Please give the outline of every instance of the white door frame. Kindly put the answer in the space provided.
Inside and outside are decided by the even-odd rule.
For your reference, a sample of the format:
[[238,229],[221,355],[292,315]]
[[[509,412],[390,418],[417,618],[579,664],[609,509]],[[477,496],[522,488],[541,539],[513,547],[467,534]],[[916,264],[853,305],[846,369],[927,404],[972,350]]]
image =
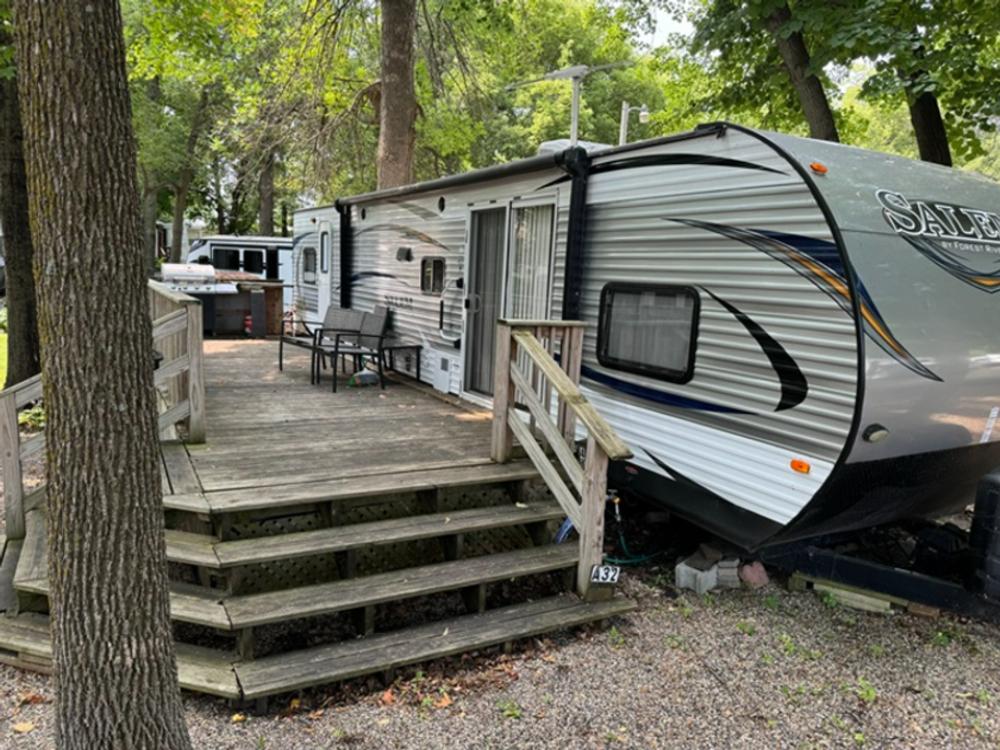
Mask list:
[[[465,294],[463,300],[462,344],[460,353],[461,361],[461,382],[460,395],[463,399],[488,408],[492,407],[492,397],[468,389],[467,367],[468,345],[470,338],[470,312],[467,303],[469,293],[473,234],[472,229],[474,215],[479,212],[500,209],[505,210],[504,235],[500,245],[504,250],[504,259],[503,268],[506,268],[510,223],[510,200],[486,201],[468,206],[466,212],[466,223],[463,268],[463,290]],[[504,301],[506,294],[506,275],[504,271],[501,278],[500,300]]]
[[[318,320],[323,319],[330,304],[333,286],[332,279],[332,254],[334,242],[334,235],[332,223],[327,220],[320,220],[317,225],[317,233],[316,240],[317,256],[316,260],[317,272]],[[326,251],[326,271],[323,270],[324,255],[323,248],[323,236],[325,232],[328,237]]]

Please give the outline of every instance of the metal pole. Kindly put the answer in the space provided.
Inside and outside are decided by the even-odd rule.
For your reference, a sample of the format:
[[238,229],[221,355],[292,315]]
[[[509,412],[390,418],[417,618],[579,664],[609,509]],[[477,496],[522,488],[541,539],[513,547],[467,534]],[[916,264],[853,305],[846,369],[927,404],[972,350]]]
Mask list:
[[619,137],[619,145],[625,145],[627,141],[628,127],[629,123],[628,120],[630,113],[630,107],[627,101],[623,101],[621,111]]
[[571,113],[570,146],[576,146],[578,141],[579,108],[582,78],[575,76],[572,79],[572,98]]

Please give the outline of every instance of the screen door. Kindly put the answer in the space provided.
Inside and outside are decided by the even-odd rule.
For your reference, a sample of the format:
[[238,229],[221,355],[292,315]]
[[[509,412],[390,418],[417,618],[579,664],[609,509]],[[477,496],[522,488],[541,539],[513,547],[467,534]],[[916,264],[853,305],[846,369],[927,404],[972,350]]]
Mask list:
[[469,254],[467,276],[465,356],[465,390],[491,396],[493,389],[496,321],[502,314],[502,287],[505,256],[506,207],[473,211],[471,216]]

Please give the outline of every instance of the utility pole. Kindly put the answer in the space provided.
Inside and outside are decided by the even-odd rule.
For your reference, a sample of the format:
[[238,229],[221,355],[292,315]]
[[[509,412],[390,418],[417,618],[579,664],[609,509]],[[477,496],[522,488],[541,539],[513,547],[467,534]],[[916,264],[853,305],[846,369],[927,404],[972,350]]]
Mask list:
[[648,107],[644,104],[640,106],[630,106],[627,101],[623,101],[621,111],[619,137],[619,145],[625,145],[628,139],[629,117],[633,111],[639,111],[639,121],[644,124],[648,122],[649,118],[649,112]]

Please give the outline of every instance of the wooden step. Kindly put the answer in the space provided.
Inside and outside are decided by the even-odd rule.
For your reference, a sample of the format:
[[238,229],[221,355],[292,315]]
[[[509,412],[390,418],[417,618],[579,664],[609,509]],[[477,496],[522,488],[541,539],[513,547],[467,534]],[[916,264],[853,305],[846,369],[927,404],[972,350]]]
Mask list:
[[550,545],[429,565],[334,582],[230,598],[225,601],[225,608],[234,629],[250,627],[348,610],[487,583],[567,568],[575,565],[578,558],[578,544]]
[[[492,582],[572,567],[578,559],[578,544],[573,543],[535,547],[504,553],[458,560],[326,583],[221,599],[222,591],[176,583],[171,585],[170,608],[172,619],[228,631],[348,610]],[[48,595],[48,579],[43,576],[14,583],[18,591]]]
[[[226,631],[234,629],[221,600],[222,592],[215,590],[173,582],[171,586],[170,597],[170,615],[173,620],[204,626]],[[15,587],[18,591],[46,596],[49,594],[49,583],[46,576],[27,579],[15,579]]]
[[622,597],[601,602],[587,603],[570,594],[393,632],[264,658],[235,665],[235,669],[245,698],[252,699],[342,680],[470,651],[623,614],[634,609],[636,604]]
[[413,516],[383,521],[369,522],[241,540],[221,542],[213,537],[168,529],[166,533],[167,555],[170,561],[217,569],[303,557],[310,555],[339,552],[366,546],[389,544],[561,519],[565,514],[556,503],[516,503],[457,511]]
[[200,513],[229,513],[304,505],[314,503],[466,486],[487,485],[530,479],[539,476],[531,461],[519,460],[504,464],[486,463],[469,466],[458,466],[420,471],[407,471],[382,474],[378,476],[349,477],[330,480],[245,489],[165,495],[163,499],[164,508]]
[[[470,651],[625,614],[635,608],[635,603],[622,597],[590,604],[568,594],[473,615],[468,615],[397,631],[243,662],[234,662],[228,652],[176,643],[179,681],[181,688],[235,700],[259,698],[374,673]],[[47,615],[23,613],[15,617],[0,617],[0,662],[23,668],[51,671],[52,650]]]
[[[23,613],[14,617],[0,617],[0,662],[23,668],[50,671],[52,654],[48,617],[37,613]],[[240,699],[242,695],[235,675],[231,658],[225,652],[183,644],[176,644],[177,661],[180,686],[185,689],[233,699]]]

